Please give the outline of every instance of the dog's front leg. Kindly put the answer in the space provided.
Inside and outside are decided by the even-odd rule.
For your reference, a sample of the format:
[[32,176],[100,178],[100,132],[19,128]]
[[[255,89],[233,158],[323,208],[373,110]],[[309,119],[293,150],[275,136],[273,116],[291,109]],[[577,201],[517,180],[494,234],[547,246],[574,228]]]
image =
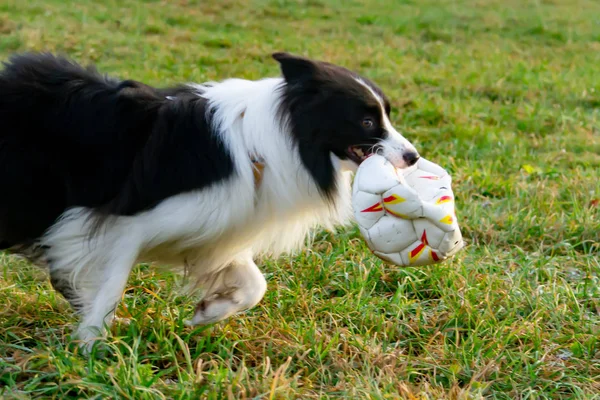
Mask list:
[[266,291],[267,285],[265,278],[252,259],[251,255],[245,255],[218,272],[213,278],[211,285],[205,289],[204,299],[198,303],[193,318],[185,323],[189,325],[203,325],[217,322],[256,305],[263,297]]

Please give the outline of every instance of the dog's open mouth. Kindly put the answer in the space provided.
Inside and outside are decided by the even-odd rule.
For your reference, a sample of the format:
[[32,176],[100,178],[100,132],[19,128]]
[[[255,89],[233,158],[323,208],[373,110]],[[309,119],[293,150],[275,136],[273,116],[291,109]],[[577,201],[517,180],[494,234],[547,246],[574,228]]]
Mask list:
[[369,157],[374,154],[373,151],[373,146],[361,145],[357,145],[353,146],[349,146],[346,151],[347,156],[354,162],[359,165],[365,160]]

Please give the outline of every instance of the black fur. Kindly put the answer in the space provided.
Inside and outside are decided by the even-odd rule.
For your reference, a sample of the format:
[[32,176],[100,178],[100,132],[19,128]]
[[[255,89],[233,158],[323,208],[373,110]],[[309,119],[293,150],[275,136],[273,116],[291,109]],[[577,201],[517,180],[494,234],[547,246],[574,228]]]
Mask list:
[[[107,215],[130,215],[150,208],[167,197],[207,186],[233,174],[233,160],[209,126],[210,122],[205,118],[206,102],[185,88],[159,90],[135,81],[119,81],[101,76],[93,69],[86,69],[66,59],[48,54],[26,54],[11,57],[0,74],[0,172],[2,191],[0,198],[0,249],[35,241],[68,207],[81,206],[96,208]],[[172,101],[165,96],[176,96]]]
[[[356,81],[360,79],[384,100],[385,112],[389,115],[390,108],[389,102],[381,90],[372,82],[344,68],[327,63],[310,60],[285,53],[276,53],[272,56],[280,63],[287,84],[282,86],[283,100],[280,113],[283,118],[288,118],[303,162],[317,183],[322,193],[330,198],[336,191],[334,167],[330,155],[331,151],[340,159],[347,159],[347,147],[357,144],[374,145],[383,138],[385,131],[383,125],[381,106],[367,88]],[[375,127],[366,130],[360,123],[364,117],[371,117],[375,122]]]

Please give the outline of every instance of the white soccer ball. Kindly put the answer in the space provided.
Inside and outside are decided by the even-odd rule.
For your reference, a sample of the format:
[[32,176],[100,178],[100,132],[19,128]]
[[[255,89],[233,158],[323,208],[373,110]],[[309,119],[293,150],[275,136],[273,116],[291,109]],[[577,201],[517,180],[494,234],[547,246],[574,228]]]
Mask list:
[[355,176],[353,186],[353,209],[360,231],[369,247],[381,259],[400,266],[428,265],[440,262],[456,254],[464,245],[461,232],[458,225],[454,207],[454,197],[451,187],[451,177],[443,168],[432,162],[422,158],[413,166],[405,169],[397,169],[386,159],[379,155],[374,155],[361,163]]

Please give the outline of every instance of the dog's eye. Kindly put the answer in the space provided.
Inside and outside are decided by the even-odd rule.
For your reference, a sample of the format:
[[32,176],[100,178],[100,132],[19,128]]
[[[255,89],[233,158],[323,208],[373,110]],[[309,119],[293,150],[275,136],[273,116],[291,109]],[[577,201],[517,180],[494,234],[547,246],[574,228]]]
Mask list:
[[371,118],[366,118],[362,120],[362,126],[367,129],[369,129],[373,128],[375,124],[373,119]]

